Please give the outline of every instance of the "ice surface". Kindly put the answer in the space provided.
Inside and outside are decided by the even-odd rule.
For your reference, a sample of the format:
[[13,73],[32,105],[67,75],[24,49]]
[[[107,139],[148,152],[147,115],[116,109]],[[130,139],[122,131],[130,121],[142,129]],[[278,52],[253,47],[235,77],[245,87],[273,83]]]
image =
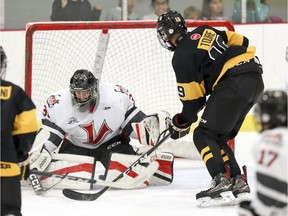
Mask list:
[[[188,159],[182,159],[178,158],[175,160],[174,179],[172,184],[168,186],[154,187],[149,187],[144,189],[134,190],[121,190],[111,189],[107,191],[98,199],[94,201],[76,201],[68,199],[62,195],[61,190],[52,190],[42,197],[36,196],[31,188],[22,188],[22,212],[24,216],[149,216],[211,216],[237,216],[237,206],[201,208],[197,208],[195,199],[196,193],[208,187],[211,179],[202,161],[196,161]],[[248,178],[250,185],[253,191],[254,179],[254,173],[251,152],[251,148],[259,136],[255,133],[240,133],[236,141],[236,156],[240,165],[248,165]]]

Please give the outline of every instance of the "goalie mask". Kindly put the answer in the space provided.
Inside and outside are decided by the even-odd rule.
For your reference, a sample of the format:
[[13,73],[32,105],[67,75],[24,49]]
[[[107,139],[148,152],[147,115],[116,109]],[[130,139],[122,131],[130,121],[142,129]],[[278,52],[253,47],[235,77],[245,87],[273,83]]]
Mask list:
[[97,89],[98,81],[95,77],[90,71],[86,70],[77,70],[73,75],[70,81],[70,92],[72,97],[74,101],[82,107],[83,106],[96,99],[98,91]]
[[170,11],[169,13],[163,14],[158,18],[157,25],[157,36],[160,43],[163,47],[171,51],[175,51],[176,47],[171,41],[172,36],[179,33],[182,35],[186,33],[187,32],[187,28],[185,24],[185,20],[184,19],[180,13],[176,11]]
[[255,113],[255,121],[261,125],[262,127],[262,131],[266,129],[271,129],[273,128],[282,126],[287,127],[287,95],[285,91],[282,91],[279,90],[275,91],[265,91],[256,105],[255,108],[254,115]]
[[5,52],[2,46],[0,46],[1,57],[1,61],[0,64],[1,62],[0,74],[0,78],[3,79],[5,78],[6,71],[7,65],[7,57]]

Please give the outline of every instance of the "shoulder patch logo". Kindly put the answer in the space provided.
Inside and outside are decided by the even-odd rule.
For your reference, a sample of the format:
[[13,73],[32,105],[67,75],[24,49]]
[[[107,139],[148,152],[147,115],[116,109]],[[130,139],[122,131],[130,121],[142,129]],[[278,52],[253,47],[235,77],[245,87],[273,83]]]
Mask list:
[[[46,101],[49,107],[50,108],[54,106],[55,104],[59,103],[60,100],[56,98],[56,96],[55,95],[51,95],[47,100],[48,101]],[[61,95],[56,95],[59,96]]]
[[192,40],[199,40],[201,37],[201,35],[197,33],[193,34],[190,36],[191,41]]

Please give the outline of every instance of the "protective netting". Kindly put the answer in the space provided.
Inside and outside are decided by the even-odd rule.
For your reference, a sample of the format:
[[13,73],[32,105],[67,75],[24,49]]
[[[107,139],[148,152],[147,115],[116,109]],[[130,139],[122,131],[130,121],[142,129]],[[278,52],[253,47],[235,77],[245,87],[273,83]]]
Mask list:
[[[40,120],[42,107],[48,96],[62,89],[69,87],[70,76],[78,69],[87,69],[92,71],[97,49],[99,36],[103,29],[109,29],[110,36],[101,79],[100,83],[112,83],[124,86],[132,93],[136,102],[136,106],[142,109],[145,113],[150,114],[154,113],[160,110],[165,110],[169,112],[173,115],[181,111],[181,103],[178,98],[175,76],[172,67],[171,60],[173,53],[161,47],[158,41],[155,28],[156,22],[146,22],[136,21],[134,22],[122,22],[50,23],[36,23],[28,25],[26,33],[26,91],[30,94],[37,107],[37,116]],[[228,22],[219,21],[215,22],[210,21],[208,24],[221,29],[226,29],[233,30],[233,26]],[[191,29],[207,23],[202,21],[192,22],[187,22],[187,26]]]

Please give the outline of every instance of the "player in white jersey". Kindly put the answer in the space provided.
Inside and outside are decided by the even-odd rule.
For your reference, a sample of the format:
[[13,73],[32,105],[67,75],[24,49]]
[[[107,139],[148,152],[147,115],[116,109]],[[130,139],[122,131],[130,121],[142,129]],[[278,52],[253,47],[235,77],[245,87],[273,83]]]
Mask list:
[[[112,153],[118,153],[128,155],[137,155],[130,143],[130,138],[137,139],[137,136],[132,127],[133,123],[141,122],[147,117],[140,109],[135,106],[135,102],[128,90],[121,86],[107,84],[99,86],[99,82],[89,70],[77,70],[73,75],[70,81],[70,89],[63,90],[50,96],[45,103],[43,111],[42,126],[39,134],[41,134],[41,130],[49,131],[48,139],[44,140],[43,146],[31,156],[31,168],[37,170],[44,171],[50,164],[52,160],[51,154],[57,150],[57,154],[81,155],[93,157],[96,161],[100,161],[107,171],[108,171]],[[168,183],[172,183],[172,166],[173,160],[170,160],[171,175]],[[126,157],[120,157],[124,161]],[[116,160],[120,160],[117,155]]]
[[285,91],[265,91],[255,108],[255,115],[256,119],[260,124],[262,128],[261,138],[254,148],[254,155],[256,167],[256,189],[255,198],[250,201],[240,203],[239,214],[241,216],[287,216],[287,202],[288,198],[287,193],[287,171],[288,167],[287,165],[288,141],[287,137],[288,133],[287,128],[287,95]]

